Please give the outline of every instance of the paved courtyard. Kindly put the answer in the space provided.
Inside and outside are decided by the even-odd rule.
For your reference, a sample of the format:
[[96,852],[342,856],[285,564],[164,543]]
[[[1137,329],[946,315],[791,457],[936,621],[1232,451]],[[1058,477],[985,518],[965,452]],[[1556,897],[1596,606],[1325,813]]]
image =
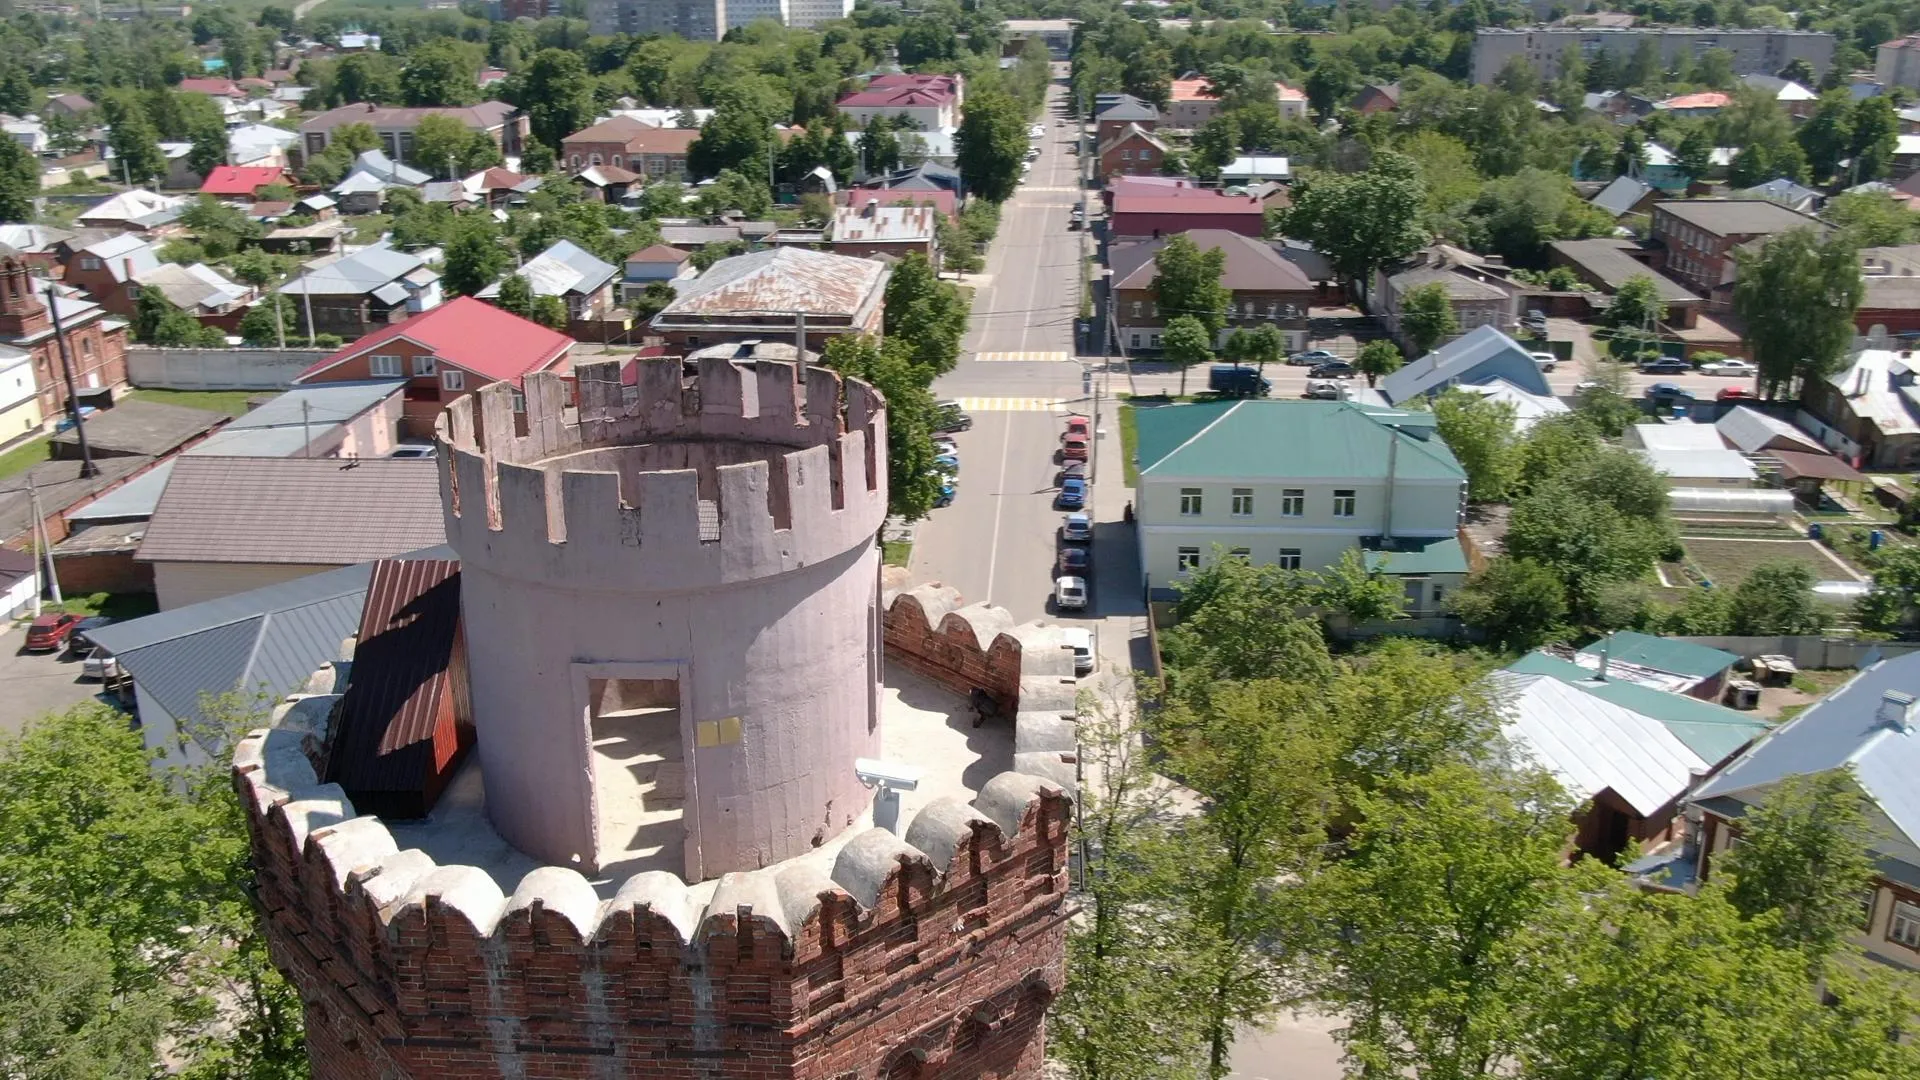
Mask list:
[[77,656],[69,660],[62,652],[50,654],[28,654],[21,651],[25,639],[24,628],[9,625],[0,635],[0,694],[0,734],[17,733],[31,720],[51,712],[63,711],[78,703],[93,699],[103,691],[98,681],[80,681],[81,661]]

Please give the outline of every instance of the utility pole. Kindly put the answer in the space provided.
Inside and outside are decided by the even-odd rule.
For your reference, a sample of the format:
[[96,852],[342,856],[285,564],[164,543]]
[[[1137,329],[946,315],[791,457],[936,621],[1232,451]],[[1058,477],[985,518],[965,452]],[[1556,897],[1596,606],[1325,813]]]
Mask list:
[[301,404],[302,410],[303,444],[303,457],[311,457],[311,433],[310,420],[311,406],[310,401],[303,399]]
[[[35,543],[44,557],[44,569],[47,576],[52,601],[57,604],[62,603],[63,599],[51,550],[51,542],[46,532],[42,507],[37,492],[37,488],[29,476],[28,487],[33,523]],[[39,612],[39,593],[35,592],[36,616]]]
[[[316,335],[311,303],[311,294],[310,287],[304,285],[302,294],[307,331],[308,347],[313,348],[316,343]],[[302,280],[307,276],[304,272],[301,276]]]
[[807,354],[806,313],[802,310],[795,310],[795,316],[796,336],[795,343],[797,351],[796,359],[800,376],[804,384],[808,369]]
[[80,478],[91,478],[98,475],[98,469],[92,460],[77,396],[68,347],[56,301],[57,294],[51,281],[46,289],[47,305],[58,350],[67,397],[68,412],[74,426],[81,457]]

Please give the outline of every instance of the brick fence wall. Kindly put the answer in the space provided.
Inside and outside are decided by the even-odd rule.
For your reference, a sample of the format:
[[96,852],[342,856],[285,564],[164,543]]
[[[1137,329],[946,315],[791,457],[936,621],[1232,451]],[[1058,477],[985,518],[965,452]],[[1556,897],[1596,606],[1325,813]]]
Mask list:
[[963,696],[977,687],[989,691],[1008,715],[1019,711],[1026,649],[1022,636],[1032,636],[1030,628],[1015,626],[1007,610],[983,604],[961,606],[958,591],[935,585],[889,595],[884,618],[885,657]]

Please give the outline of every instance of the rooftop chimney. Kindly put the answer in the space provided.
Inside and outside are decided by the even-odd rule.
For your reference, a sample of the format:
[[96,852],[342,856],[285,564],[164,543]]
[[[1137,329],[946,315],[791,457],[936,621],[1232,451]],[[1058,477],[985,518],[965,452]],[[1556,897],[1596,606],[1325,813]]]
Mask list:
[[870,198],[865,202],[864,216],[870,218],[877,217],[878,208],[880,204],[878,198]]
[[1887,690],[1882,695],[1876,714],[1876,723],[1902,733],[1910,732],[1915,711],[1916,701],[1913,695],[1895,690]]
[[1598,664],[1595,677],[1598,682],[1607,680],[1610,658],[1610,636],[1602,641],[1600,651]]

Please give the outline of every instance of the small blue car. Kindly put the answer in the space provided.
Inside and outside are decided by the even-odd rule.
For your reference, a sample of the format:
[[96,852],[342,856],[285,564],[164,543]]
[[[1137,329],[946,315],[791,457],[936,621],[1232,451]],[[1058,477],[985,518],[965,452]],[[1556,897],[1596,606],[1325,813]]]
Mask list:
[[942,484],[939,496],[934,504],[936,508],[949,506],[953,503],[956,493],[956,487],[951,481]]
[[1070,477],[1063,481],[1056,499],[1057,508],[1075,510],[1082,509],[1085,505],[1087,489],[1084,479]]

